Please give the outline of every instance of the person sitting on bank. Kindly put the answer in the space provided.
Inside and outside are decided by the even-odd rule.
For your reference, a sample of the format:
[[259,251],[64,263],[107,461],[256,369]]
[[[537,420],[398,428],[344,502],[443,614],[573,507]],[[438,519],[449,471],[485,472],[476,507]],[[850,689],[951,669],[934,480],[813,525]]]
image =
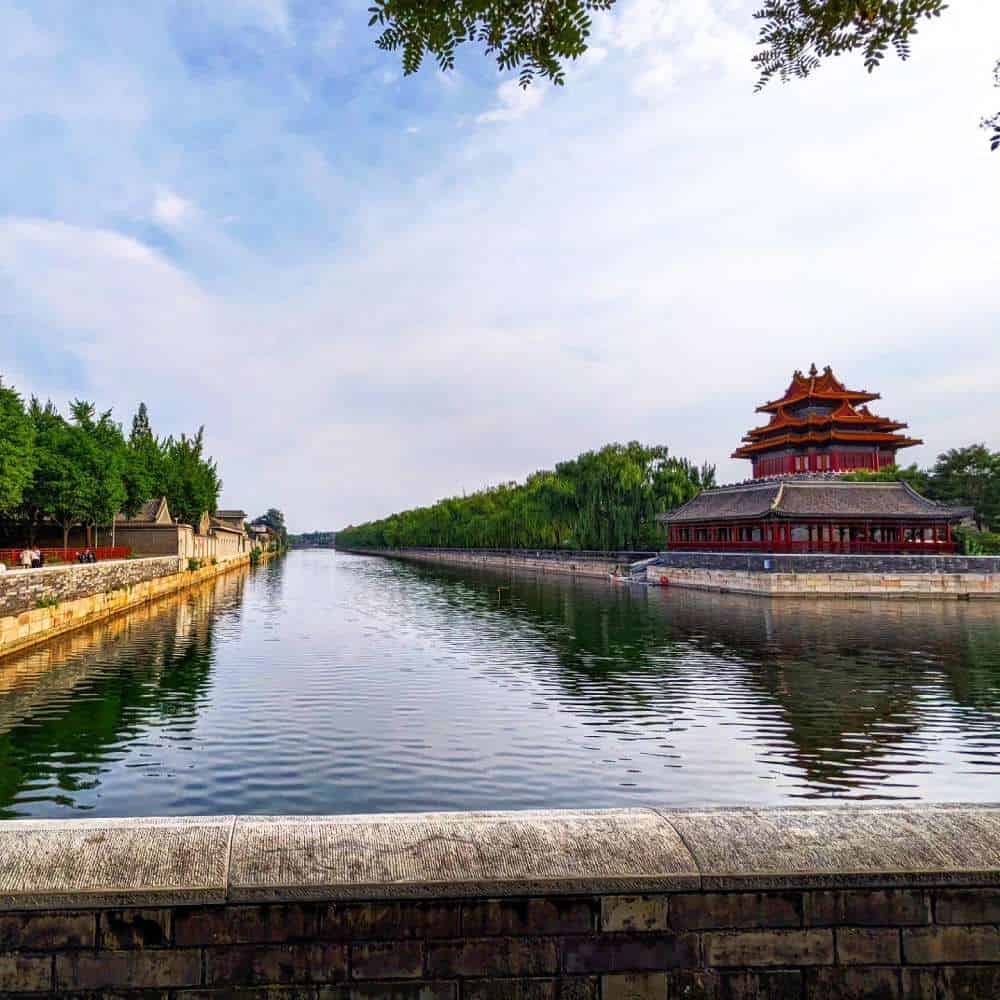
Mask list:
[[21,567],[26,569],[32,567],[33,561],[33,550],[30,548],[25,548],[20,552],[19,560]]
[[36,547],[32,553],[32,568],[41,568],[44,564],[44,558],[42,552]]

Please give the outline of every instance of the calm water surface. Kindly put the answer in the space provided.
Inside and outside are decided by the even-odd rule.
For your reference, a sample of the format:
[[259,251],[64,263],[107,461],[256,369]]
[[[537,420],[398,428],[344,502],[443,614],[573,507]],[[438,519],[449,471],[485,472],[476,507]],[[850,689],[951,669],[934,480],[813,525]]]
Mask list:
[[1000,606],[976,602],[764,601],[736,596],[615,586],[597,581],[429,569],[323,551],[303,551],[253,571],[239,572],[0,663],[0,816],[370,812],[408,810],[669,804],[772,804],[826,798],[992,801],[1000,797]]

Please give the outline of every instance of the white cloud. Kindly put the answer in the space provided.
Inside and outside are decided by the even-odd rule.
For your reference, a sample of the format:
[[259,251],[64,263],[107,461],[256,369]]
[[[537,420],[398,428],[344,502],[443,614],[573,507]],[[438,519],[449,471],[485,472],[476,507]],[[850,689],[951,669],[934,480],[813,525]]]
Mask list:
[[497,89],[498,106],[489,111],[479,114],[476,120],[481,123],[511,122],[518,119],[540,107],[543,100],[542,82],[537,80],[526,88],[521,87],[516,78],[504,82]]
[[190,201],[170,190],[162,187],[155,195],[152,210],[152,214],[155,221],[164,226],[171,229],[180,227],[194,218],[197,213],[196,206]]

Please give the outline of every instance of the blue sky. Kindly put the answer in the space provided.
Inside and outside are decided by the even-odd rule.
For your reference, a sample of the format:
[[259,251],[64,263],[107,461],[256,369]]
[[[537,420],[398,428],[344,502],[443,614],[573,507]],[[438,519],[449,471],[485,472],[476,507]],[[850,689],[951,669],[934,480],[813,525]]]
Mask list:
[[161,434],[193,429],[201,422],[225,478],[224,502],[251,510],[284,506],[293,529],[332,528],[530,472],[607,441],[638,438],[717,465],[724,480],[746,474],[728,455],[754,419],[753,406],[781,392],[793,368],[830,363],[847,382],[883,393],[885,414],[906,420],[927,445],[911,456],[925,462],[945,447],[980,439],[1000,448],[999,154],[991,155],[976,122],[999,103],[990,78],[1000,36],[1000,9],[989,0],[970,0],[920,32],[909,64],[891,62],[870,78],[855,60],[828,66],[808,80],[753,93],[754,4],[733,0],[620,0],[613,15],[598,15],[593,49],[558,90],[544,83],[525,93],[476,52],[463,53],[456,73],[401,76],[397,57],[375,49],[363,3],[239,0],[93,4],[10,0],[0,5],[0,67],[0,374],[27,394],[94,398],[125,422],[144,399]]

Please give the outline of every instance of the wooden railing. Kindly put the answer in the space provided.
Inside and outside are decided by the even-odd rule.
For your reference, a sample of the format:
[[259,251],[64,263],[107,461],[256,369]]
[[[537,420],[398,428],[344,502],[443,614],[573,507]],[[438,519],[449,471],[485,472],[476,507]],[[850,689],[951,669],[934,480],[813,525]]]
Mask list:
[[[127,546],[115,546],[87,547],[42,547],[37,550],[42,554],[43,564],[48,564],[52,562],[76,562],[80,554],[86,551],[92,552],[98,561],[128,558],[133,550]],[[23,548],[0,549],[0,560],[10,569],[20,568],[20,559]]]

